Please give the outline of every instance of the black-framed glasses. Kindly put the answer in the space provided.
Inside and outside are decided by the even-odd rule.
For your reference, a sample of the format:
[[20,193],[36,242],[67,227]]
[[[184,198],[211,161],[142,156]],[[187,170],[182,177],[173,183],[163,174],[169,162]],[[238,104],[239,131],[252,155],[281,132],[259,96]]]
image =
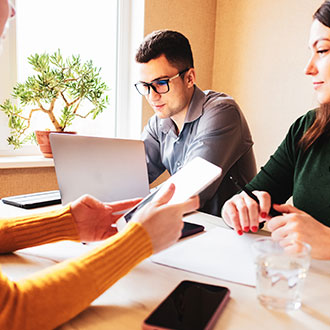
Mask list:
[[169,82],[175,79],[183,74],[189,70],[189,68],[186,68],[175,75],[169,78],[163,79],[158,79],[151,82],[152,83],[140,82],[136,83],[135,86],[137,90],[141,95],[145,96],[149,94],[150,94],[150,88],[152,88],[156,93],[160,94],[164,94],[168,92],[169,92],[170,88],[169,87]]

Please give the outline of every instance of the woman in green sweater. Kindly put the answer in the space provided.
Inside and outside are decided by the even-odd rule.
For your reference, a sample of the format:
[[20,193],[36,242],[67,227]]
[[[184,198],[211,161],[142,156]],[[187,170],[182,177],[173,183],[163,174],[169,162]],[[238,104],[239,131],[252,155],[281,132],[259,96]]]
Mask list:
[[[312,257],[319,259],[330,259],[330,116],[330,1],[325,1],[315,13],[310,33],[309,46],[312,54],[305,70],[306,74],[311,76],[313,85],[320,105],[318,109],[312,110],[300,118],[291,126],[287,135],[284,140],[270,159],[257,175],[246,187],[258,197],[259,205],[244,192],[233,197],[225,203],[222,212],[222,217],[227,224],[236,230],[239,235],[250,230],[255,233],[258,229],[259,222],[267,220],[267,227],[272,233],[272,237],[285,247],[295,239],[309,243],[312,248]],[[283,216],[270,217],[269,213],[272,202],[275,210],[282,212]],[[285,203],[292,195],[294,206]]]

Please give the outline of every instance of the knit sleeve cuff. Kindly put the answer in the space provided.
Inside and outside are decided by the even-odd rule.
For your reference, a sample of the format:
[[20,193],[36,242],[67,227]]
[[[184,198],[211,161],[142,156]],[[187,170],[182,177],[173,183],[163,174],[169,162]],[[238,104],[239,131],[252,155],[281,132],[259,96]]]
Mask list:
[[71,212],[70,205],[67,206],[59,210],[23,217],[8,219],[0,221],[0,236],[1,244],[0,253],[4,253],[14,251],[20,249],[39,245],[64,240],[79,240],[78,232]]

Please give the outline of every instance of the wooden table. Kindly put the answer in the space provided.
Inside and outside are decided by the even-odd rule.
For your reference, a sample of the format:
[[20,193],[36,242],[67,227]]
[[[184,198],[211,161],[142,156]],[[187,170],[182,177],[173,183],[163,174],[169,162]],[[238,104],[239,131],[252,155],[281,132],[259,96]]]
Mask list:
[[[267,310],[258,303],[255,288],[192,273],[156,264],[148,259],[144,261],[92,303],[92,305],[76,317],[59,328],[63,330],[94,329],[101,330],[140,329],[143,321],[154,308],[183,280],[192,280],[225,286],[231,290],[231,299],[216,323],[215,329],[319,329],[330,329],[330,262],[313,261],[305,283],[302,308],[298,311],[282,312]],[[61,242],[50,245],[22,250],[14,254],[0,256],[2,270],[12,279],[18,279],[51,265],[74,254],[81,253],[90,248],[74,242]],[[187,221],[203,224],[208,231],[216,226],[225,226],[220,218],[201,213],[195,213],[186,217]],[[0,203],[0,217],[21,215],[36,211],[27,211]]]

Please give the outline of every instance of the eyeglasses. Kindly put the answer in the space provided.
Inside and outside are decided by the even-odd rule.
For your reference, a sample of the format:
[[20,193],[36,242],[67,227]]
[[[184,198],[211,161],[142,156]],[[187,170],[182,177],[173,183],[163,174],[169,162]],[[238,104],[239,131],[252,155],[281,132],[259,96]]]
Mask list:
[[158,79],[151,82],[152,83],[140,82],[136,83],[135,86],[137,90],[141,95],[145,96],[149,94],[150,94],[150,86],[156,93],[160,94],[164,94],[168,92],[169,92],[170,88],[169,87],[169,82],[176,78],[180,76],[189,70],[189,68],[186,68],[175,75],[169,78],[163,79]]

